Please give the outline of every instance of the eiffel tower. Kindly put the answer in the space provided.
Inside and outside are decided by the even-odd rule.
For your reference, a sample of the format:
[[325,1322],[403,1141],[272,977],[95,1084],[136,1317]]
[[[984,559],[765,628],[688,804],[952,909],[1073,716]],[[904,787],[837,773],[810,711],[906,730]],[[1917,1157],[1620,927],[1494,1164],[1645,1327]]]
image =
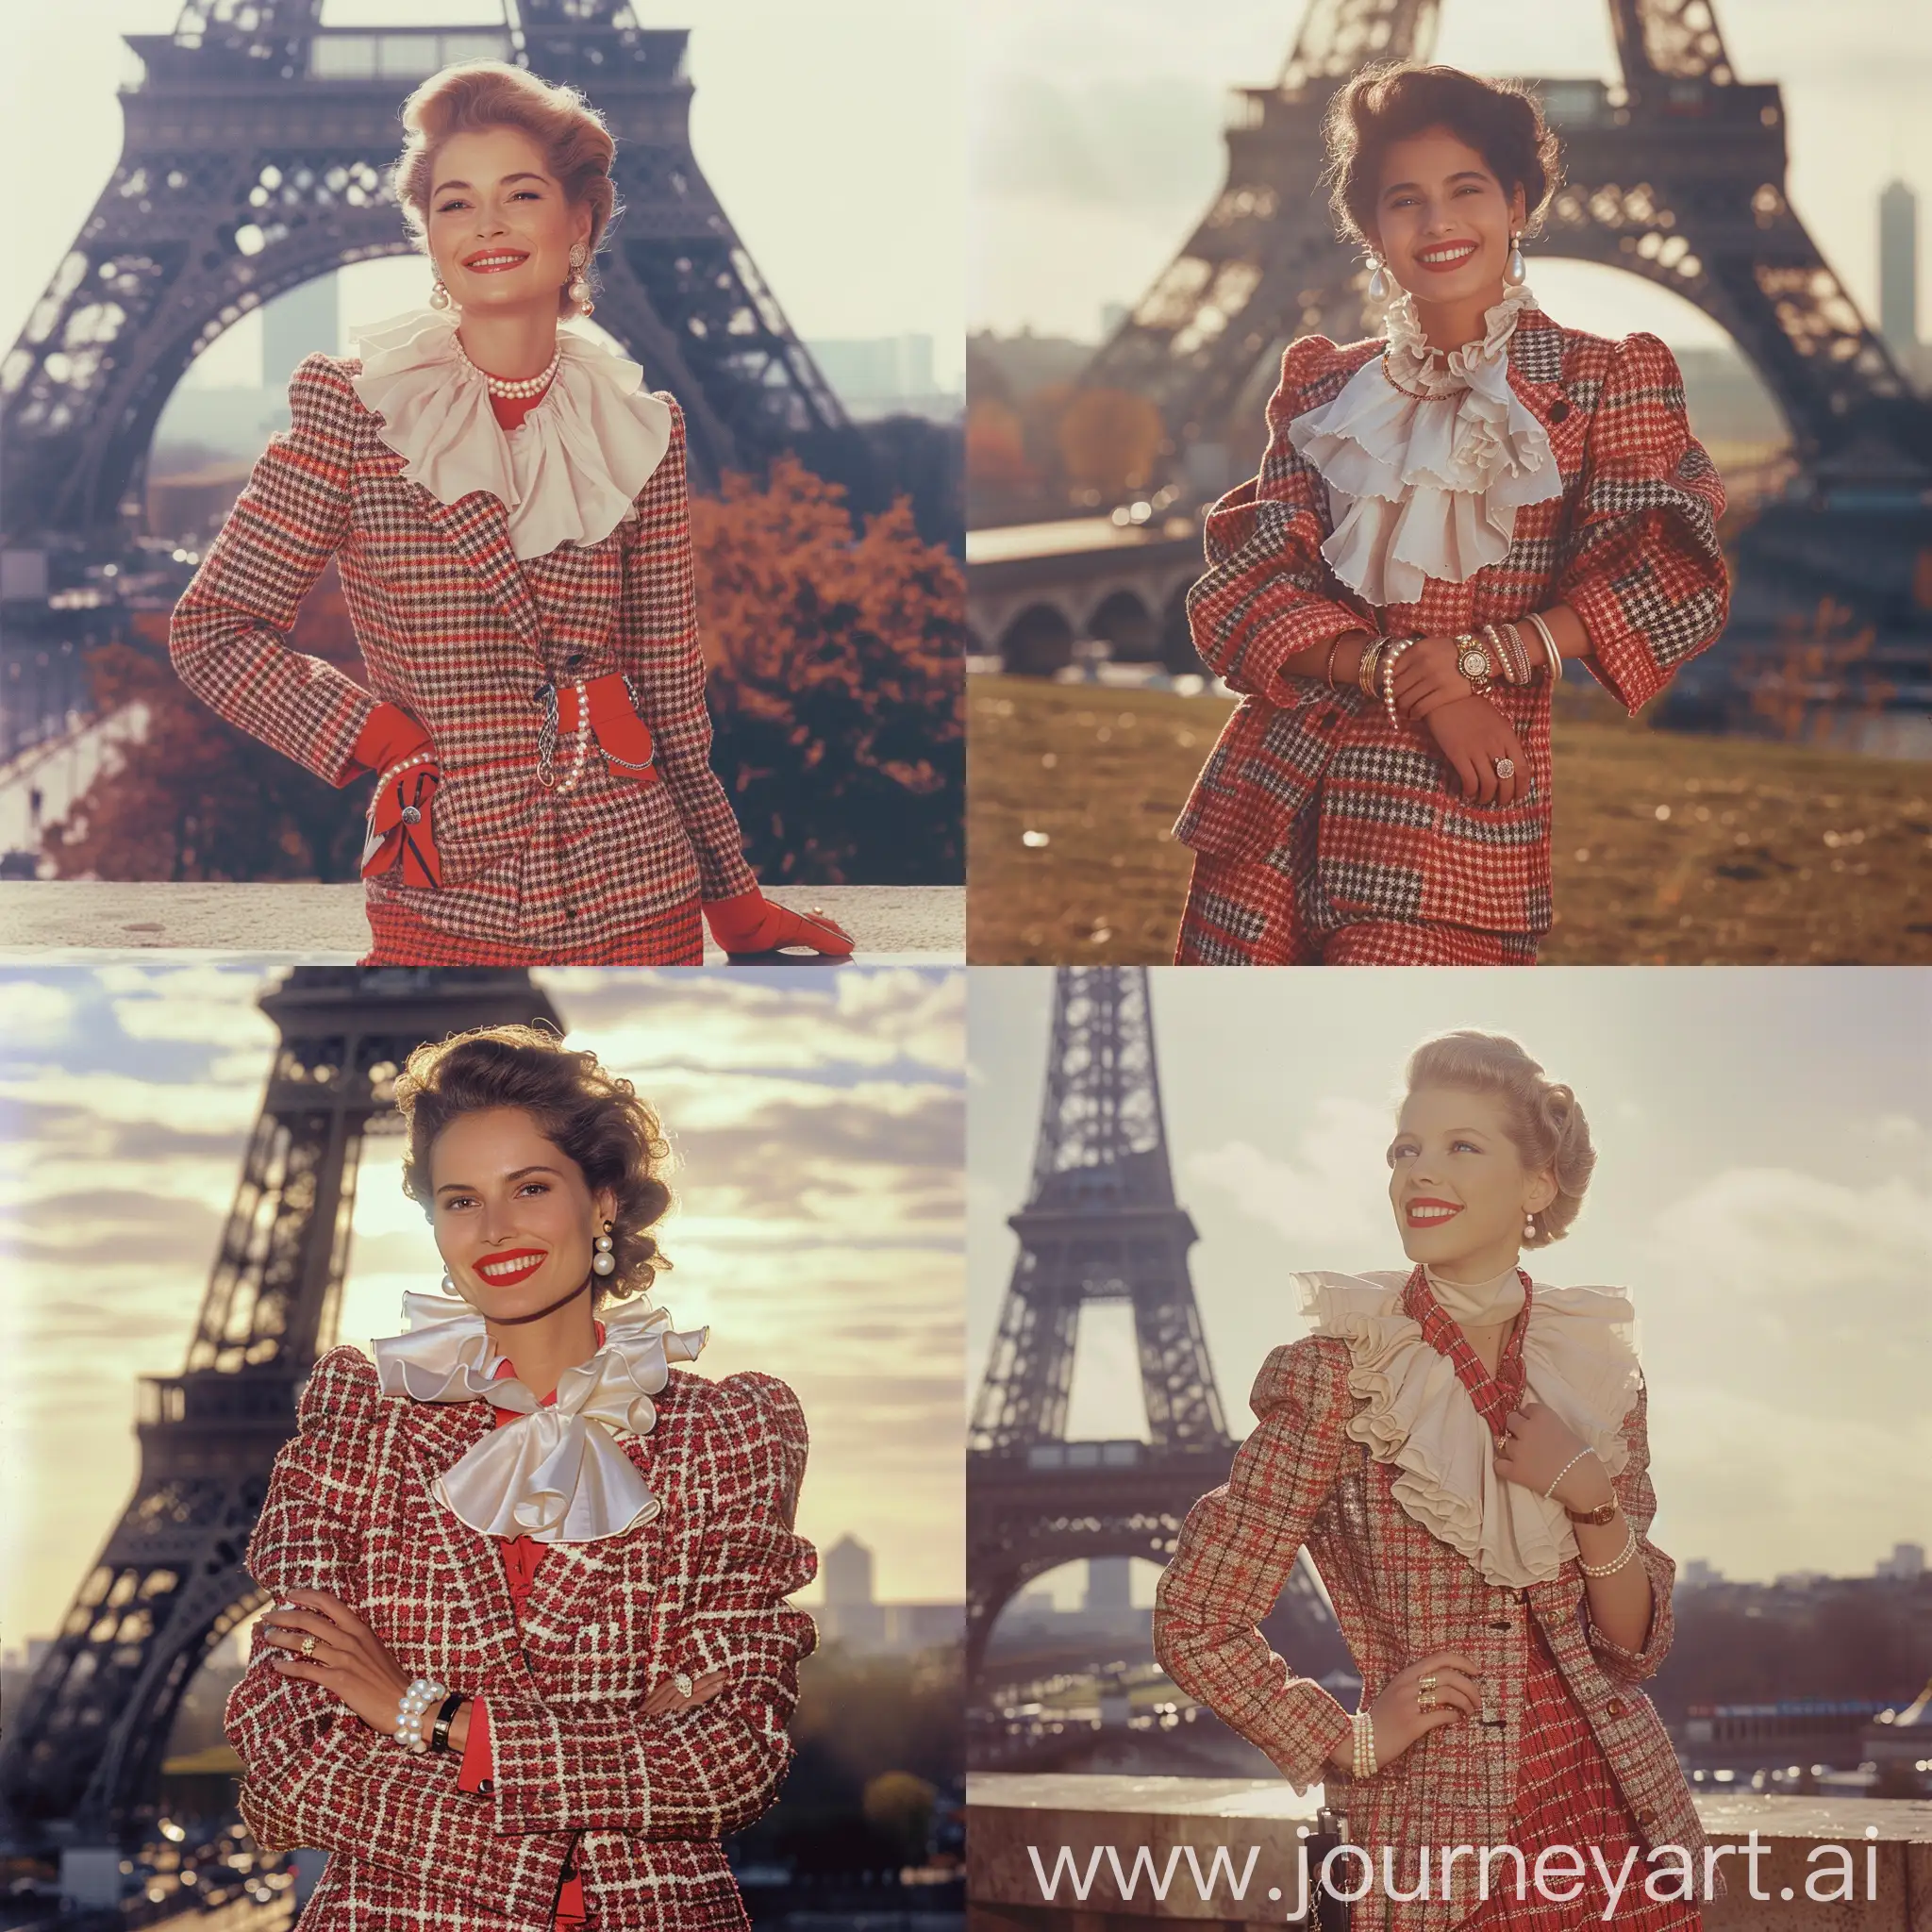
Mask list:
[[119,1840],[151,1808],[166,1741],[189,1681],[215,1645],[265,1602],[242,1566],[276,1451],[294,1432],[298,1391],[317,1357],[333,1344],[348,1255],[359,1155],[364,1136],[396,1129],[392,1082],[414,1046],[475,1025],[543,1020],[561,1028],[553,1006],[524,971],[298,968],[258,1002],[281,1036],[182,1374],[142,1378],[138,1426],[142,1467],[135,1492],[81,1586],[0,1745],[0,1840],[42,1845]]
[[191,362],[241,317],[283,292],[350,262],[412,253],[390,174],[402,140],[397,110],[413,85],[454,59],[492,58],[584,89],[618,141],[614,180],[625,212],[602,258],[596,318],[686,410],[694,480],[711,488],[724,469],[752,470],[779,448],[850,465],[853,430],[708,185],[691,147],[685,29],[641,29],[625,0],[497,0],[497,20],[462,27],[322,28],[322,0],[185,0],[174,34],[128,37],[144,76],[121,97],[125,125],[122,159],[0,371],[0,525],[10,542],[65,533],[97,544],[141,511],[148,447],[165,403]]
[[[1058,969],[1044,1097],[1028,1200],[1009,1222],[1021,1244],[972,1419],[967,1471],[967,1683],[975,1682],[998,1612],[1027,1582],[1073,1559],[1136,1556],[1164,1564],[1192,1503],[1225,1479],[1233,1452],[1186,1260],[1198,1233],[1174,1193],[1161,1101],[1145,968],[1086,967]],[[1067,1413],[1080,1309],[1100,1301],[1126,1301],[1133,1314],[1149,1440],[1068,1441]],[[1333,1623],[1304,1560],[1284,1591],[1271,1623],[1300,1657],[1340,1651]]]

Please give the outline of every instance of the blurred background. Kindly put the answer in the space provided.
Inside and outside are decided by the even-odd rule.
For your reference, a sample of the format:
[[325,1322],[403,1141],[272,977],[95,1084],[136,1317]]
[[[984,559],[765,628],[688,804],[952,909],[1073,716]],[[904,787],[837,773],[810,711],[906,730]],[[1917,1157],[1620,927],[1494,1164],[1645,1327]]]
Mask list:
[[[289,375],[308,353],[350,354],[356,330],[424,304],[429,284],[390,189],[401,102],[420,78],[458,58],[510,58],[583,88],[618,136],[620,200],[591,329],[644,364],[647,384],[679,393],[691,421],[694,541],[719,771],[732,792],[760,877],[811,883],[957,883],[962,875],[962,353],[963,98],[956,12],[936,1],[832,0],[806,14],[776,0],[723,0],[701,12],[640,0],[91,0],[86,8],[10,19],[0,160],[38,180],[0,293],[0,875],[150,879],[354,879],[362,807],[221,724],[178,688],[165,661],[168,615],[272,433],[286,425]],[[332,566],[307,602],[291,641],[359,675],[359,660]]]
[[287,978],[241,964],[8,973],[0,983],[0,1145],[6,1148],[0,1229],[0,1674],[9,1741],[0,1759],[0,1926],[40,1924],[67,1895],[102,1915],[61,1924],[160,1924],[219,1907],[238,1925],[286,1925],[297,1870],[255,1849],[233,1811],[237,1761],[220,1724],[258,1610],[236,1569],[272,1449],[291,1428],[286,1385],[315,1351],[401,1331],[401,1297],[441,1273],[426,1220],[400,1192],[400,1143],[385,1096],[398,1042],[491,1018],[549,1013],[658,1107],[677,1157],[658,1300],[685,1326],[712,1326],[698,1373],[775,1372],[799,1392],[813,1440],[798,1526],[820,1549],[820,1578],[798,1599],[820,1622],[821,1649],[803,1668],[794,1765],[777,1806],[730,1847],[758,1924],[843,1926],[856,1907],[956,1912],[960,1776],[963,974],[905,972],[427,974],[299,969]]

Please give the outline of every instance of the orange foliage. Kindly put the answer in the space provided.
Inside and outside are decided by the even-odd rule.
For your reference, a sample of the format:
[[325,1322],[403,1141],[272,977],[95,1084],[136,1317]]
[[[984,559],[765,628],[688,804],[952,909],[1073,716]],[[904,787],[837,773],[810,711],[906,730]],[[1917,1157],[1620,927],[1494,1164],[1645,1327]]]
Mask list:
[[1098,490],[1104,498],[1117,497],[1147,485],[1166,435],[1160,409],[1147,398],[1116,389],[1094,388],[1078,390],[1060,412],[1056,432],[1058,449],[1069,477],[1076,484]]
[[998,401],[974,401],[968,407],[965,438],[967,474],[972,486],[980,490],[1017,491],[1036,487],[1040,477],[1025,450],[1022,419],[1013,408]]

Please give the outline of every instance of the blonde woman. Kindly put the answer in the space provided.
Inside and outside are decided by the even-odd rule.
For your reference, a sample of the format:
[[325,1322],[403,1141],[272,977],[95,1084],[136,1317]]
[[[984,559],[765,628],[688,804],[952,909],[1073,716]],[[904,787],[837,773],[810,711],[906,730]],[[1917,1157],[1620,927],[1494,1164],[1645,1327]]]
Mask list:
[[[567,323],[591,313],[592,262],[615,213],[611,136],[579,93],[505,64],[454,65],[425,82],[408,101],[396,193],[431,272],[427,308],[362,332],[356,358],[310,356],[291,384],[291,429],[275,438],[175,613],[170,648],[182,680],[224,717],[338,787],[375,774],[363,861],[375,964],[700,964],[701,911],[727,954],[798,946],[843,957],[853,942],[833,922],[780,908],[758,891],[725,791],[711,771],[686,487],[684,418],[671,395],[645,391],[641,370]],[[331,558],[336,560],[369,687],[283,641],[303,600]]]
[[[1265,1752],[1295,1786],[1323,1782],[1374,1874],[1354,1925],[1422,1932],[1471,1926],[1557,1932],[1606,1922],[1653,1932],[1697,1927],[1703,1833],[1663,1725],[1639,1685],[1656,1672],[1671,1643],[1673,1561],[1648,1540],[1653,1511],[1644,1383],[1629,1341],[1630,1305],[1619,1292],[1533,1282],[1520,1257],[1562,1238],[1579,1211],[1595,1159],[1582,1107],[1513,1041],[1465,1031],[1432,1040],[1414,1054],[1390,1156],[1390,1203],[1407,1272],[1297,1276],[1313,1333],[1271,1354],[1251,1396],[1258,1425],[1238,1453],[1228,1482],[1194,1506],[1158,1590],[1155,1649],[1174,1681]],[[1271,1651],[1257,1629],[1306,1546],[1324,1583],[1364,1685],[1354,1713]],[[1335,1888],[1362,1889],[1361,1855],[1337,1858]]]

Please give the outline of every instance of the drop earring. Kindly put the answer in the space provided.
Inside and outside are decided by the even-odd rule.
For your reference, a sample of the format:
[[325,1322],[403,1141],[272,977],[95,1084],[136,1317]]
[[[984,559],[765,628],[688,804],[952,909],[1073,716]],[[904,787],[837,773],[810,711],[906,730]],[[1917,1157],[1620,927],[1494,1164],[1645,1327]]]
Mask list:
[[1366,295],[1371,302],[1380,303],[1386,300],[1389,294],[1389,286],[1382,259],[1372,250],[1367,257],[1371,272],[1366,287]]
[[441,1276],[441,1287],[443,1293],[452,1296],[456,1296],[458,1291],[447,1266],[445,1266]]
[[571,251],[569,258],[573,275],[565,290],[570,300],[575,304],[581,314],[588,317],[594,311],[585,273],[589,258],[587,248],[582,244],[576,244]]
[[428,298],[428,307],[439,311],[448,309],[452,305],[452,298],[439,273],[434,278],[431,291]]
[[1511,286],[1521,286],[1526,278],[1526,269],[1519,239],[1512,234],[1510,253],[1506,267],[1505,280]]
[[592,1272],[600,1276],[608,1276],[615,1272],[614,1242],[611,1233],[612,1224],[607,1220],[603,1224],[603,1232],[596,1236],[593,1242],[594,1253],[591,1264]]
[[1533,1211],[1525,1210],[1523,1238],[1525,1242],[1534,1241],[1538,1233]]

